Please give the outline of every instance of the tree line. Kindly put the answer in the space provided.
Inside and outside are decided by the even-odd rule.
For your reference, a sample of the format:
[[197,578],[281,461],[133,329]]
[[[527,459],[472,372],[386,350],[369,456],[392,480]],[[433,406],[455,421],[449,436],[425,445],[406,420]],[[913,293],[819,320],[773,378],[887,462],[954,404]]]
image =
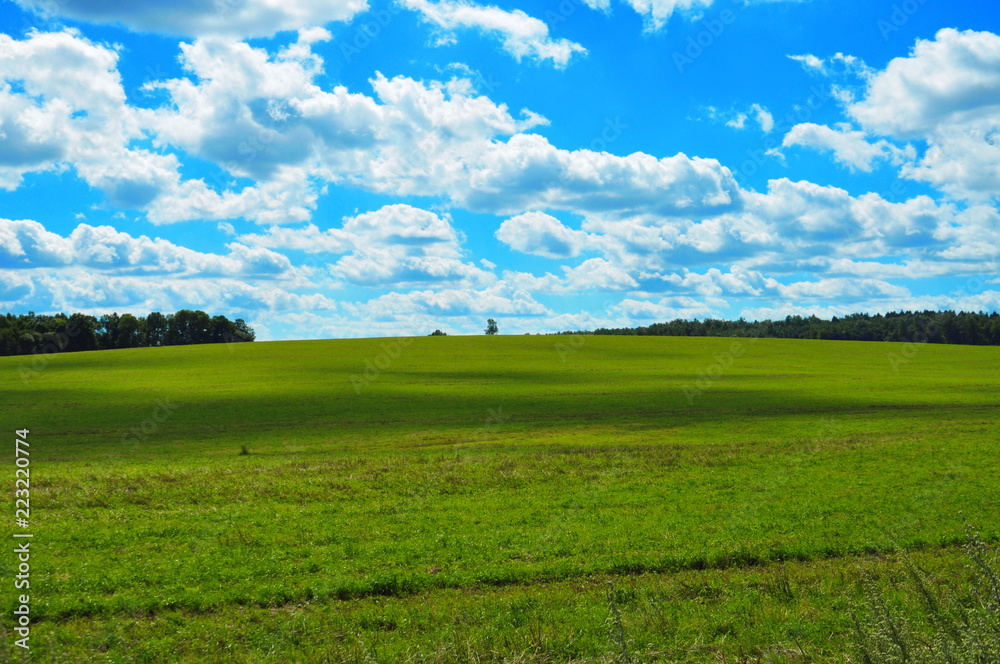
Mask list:
[[23,315],[6,314],[0,317],[0,356],[63,352],[213,343],[248,342],[255,340],[254,330],[240,317],[233,321],[221,315],[211,316],[203,311],[183,309],[172,314],[153,312],[146,316],[113,313],[97,317],[80,313],[48,315],[37,315],[33,312]]
[[651,336],[697,336],[742,337],[917,342],[978,345],[1000,345],[1000,314],[926,310],[919,312],[906,311],[872,315],[859,313],[827,320],[816,317],[789,316],[782,320],[769,320],[759,321],[706,319],[702,321],[677,319],[673,321],[631,328],[601,328],[585,332],[566,332],[562,334],[587,334]]

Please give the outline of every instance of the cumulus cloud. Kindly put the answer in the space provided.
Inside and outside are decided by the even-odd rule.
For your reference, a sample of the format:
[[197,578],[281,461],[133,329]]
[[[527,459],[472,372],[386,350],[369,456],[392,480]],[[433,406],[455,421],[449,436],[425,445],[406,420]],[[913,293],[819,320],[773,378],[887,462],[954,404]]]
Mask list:
[[152,239],[146,236],[134,237],[109,226],[78,225],[67,237],[48,231],[38,221],[0,219],[0,268],[21,269],[85,267],[91,270],[112,272],[118,274],[174,275],[270,277],[291,276],[292,266],[285,256],[261,247],[254,248],[238,243],[227,244],[230,254],[223,255],[198,252],[158,238]]
[[782,141],[783,147],[796,146],[804,146],[819,150],[832,152],[835,160],[853,170],[870,172],[877,161],[886,161],[899,165],[915,158],[916,152],[912,146],[900,148],[884,139],[871,142],[865,132],[852,130],[847,126],[840,126],[835,129],[813,123],[802,123],[791,128]]
[[152,281],[145,277],[116,275],[75,268],[32,275],[33,291],[31,296],[18,302],[18,306],[53,311],[78,311],[97,314],[113,311],[143,314],[152,311],[175,311],[182,308],[189,308],[241,315],[253,322],[251,314],[260,315],[262,311],[333,310],[338,308],[338,303],[319,293],[297,293],[274,284],[256,284],[233,278],[171,278]]
[[644,323],[685,319],[707,318],[718,315],[718,311],[702,298],[681,297],[661,298],[657,300],[643,300],[632,298],[625,298],[609,307],[609,313],[617,316],[619,326],[630,326],[638,322]]
[[[661,158],[639,152],[624,156],[589,150],[563,150],[529,130],[548,121],[527,109],[517,114],[479,93],[467,78],[424,82],[401,76],[388,79],[377,72],[370,82],[375,96],[352,92],[340,85],[325,91],[314,83],[323,66],[311,45],[330,36],[325,30],[302,30],[297,41],[273,54],[240,42],[212,37],[181,45],[181,64],[191,76],[146,83],[146,89],[164,91],[170,102],[152,110],[127,105],[117,69],[117,53],[70,32],[36,34],[22,41],[0,36],[0,58],[10,65],[2,73],[7,86],[0,90],[0,116],[8,149],[0,163],[0,187],[17,188],[24,172],[71,167],[92,186],[100,188],[115,206],[144,210],[152,223],[246,218],[266,225],[309,221],[324,183],[349,185],[385,194],[437,196],[476,211],[516,215],[527,210],[554,209],[615,214],[708,215],[739,207],[740,194],[731,172],[716,160],[678,155]],[[182,178],[178,150],[222,167],[227,175],[212,182]],[[231,177],[250,178],[252,183],[235,190]],[[131,147],[135,141],[149,138],[153,149]],[[16,90],[9,81],[23,81],[24,92]]]
[[1000,36],[987,32],[963,31],[947,28],[939,31],[932,40],[918,39],[910,55],[894,59],[870,80],[864,98],[850,107],[849,114],[870,130],[881,134],[908,138],[923,138],[943,126],[960,125],[997,116],[1000,111]]
[[548,24],[518,9],[507,11],[495,6],[484,6],[462,0],[441,0],[437,2],[426,0],[402,0],[403,5],[421,14],[423,18],[447,35],[458,29],[474,29],[499,38],[504,49],[519,61],[525,58],[542,63],[549,61],[558,68],[565,68],[574,54],[586,54],[586,49],[579,44],[563,38],[555,40],[550,37]]
[[363,303],[344,306],[361,316],[383,320],[409,314],[421,314],[433,316],[460,317],[474,314],[516,316],[547,315],[551,313],[546,307],[536,301],[528,291],[511,288],[508,284],[500,283],[483,290],[465,289],[417,290],[404,293],[393,292]]
[[308,271],[293,266],[286,256],[267,249],[234,242],[226,244],[227,254],[198,252],[159,238],[135,237],[110,227],[81,224],[65,237],[47,230],[37,221],[0,219],[0,300],[13,309],[44,311],[80,311],[97,314],[112,311],[139,313],[195,308],[248,317],[263,310],[282,311],[302,309],[333,310],[338,304],[316,290],[316,284],[308,279]]
[[0,268],[0,301],[9,309],[13,308],[13,305],[30,299],[34,294],[34,285],[31,279],[26,275],[14,270],[8,270]]
[[[252,196],[232,194],[232,204],[202,184],[184,183],[193,190],[186,198],[199,203],[192,214],[218,218],[224,214],[253,214],[249,202],[260,197],[273,178],[286,173],[286,183],[267,193],[298,192],[300,211],[311,206],[309,179],[346,184],[393,195],[437,195],[473,210],[515,215],[530,209],[653,211],[663,214],[699,214],[738,206],[738,189],[729,170],[713,159],[690,158],[682,154],[661,158],[639,152],[624,157],[591,150],[562,150],[529,130],[547,121],[528,110],[515,117],[505,106],[475,93],[471,81],[424,82],[401,76],[389,79],[377,73],[371,82],[376,97],[351,92],[340,85],[328,92],[312,84],[318,65],[300,53],[293,60],[242,44],[202,41],[183,47],[183,61],[196,80],[176,79],[154,84],[170,93],[172,105],[156,110],[153,124],[159,140],[221,165],[231,173],[266,180]],[[185,218],[180,210],[155,206],[153,220]],[[293,218],[309,217],[307,212],[295,214]]]
[[555,259],[575,257],[589,245],[589,238],[586,233],[568,228],[557,219],[543,212],[532,211],[506,219],[495,233],[496,237],[516,251]]
[[[958,271],[982,272],[983,265],[975,266],[973,257],[985,257],[996,249],[1000,232],[995,210],[986,205],[964,210],[922,195],[894,203],[873,192],[855,196],[840,188],[778,178],[769,182],[766,193],[747,192],[741,210],[701,219],[639,215],[621,219],[597,215],[585,217],[583,224],[590,246],[603,255],[575,268],[564,267],[562,275],[547,273],[543,276],[504,272],[504,278],[533,291],[559,293],[599,288],[651,293],[662,292],[687,293],[704,297],[785,297],[773,279],[802,271],[820,274],[846,269],[844,261],[869,261],[868,273],[859,268],[850,273],[854,277],[915,278]],[[891,258],[908,266],[876,269],[873,261]],[[578,278],[588,269],[596,274],[591,282]],[[718,265],[732,266],[720,272]]]
[[925,181],[956,197],[977,200],[996,199],[1000,190],[1000,36],[993,33],[942,29],[930,40],[918,40],[909,56],[895,59],[870,80],[864,98],[849,107],[848,111],[867,131],[904,139],[925,139],[929,149],[920,161],[904,171],[908,177]]
[[117,68],[118,54],[109,48],[92,43],[72,30],[55,33],[32,33],[22,41],[0,33],[0,187],[17,189],[25,173],[59,169],[64,162],[74,164],[81,176],[95,186],[102,186],[125,193],[132,186],[133,194],[146,181],[157,178],[169,158],[159,158],[146,152],[128,150],[128,142],[142,135],[140,125],[125,104],[125,95]]
[[[789,251],[797,247],[800,252],[834,254],[849,252],[859,256],[884,255],[918,247],[929,248],[936,244],[935,235],[955,215],[952,207],[939,205],[927,196],[919,196],[900,203],[893,203],[872,192],[855,198],[843,189],[803,181],[795,182],[786,179],[770,180],[767,194],[753,194],[748,205],[752,212],[780,230],[784,245]],[[835,241],[835,247],[826,246]]]
[[312,223],[300,228],[272,227],[265,233],[243,235],[238,239],[250,245],[275,249],[292,249],[312,253],[346,254],[331,266],[330,273],[348,283],[363,286],[411,286],[424,284],[482,286],[495,282],[492,272],[462,260],[461,238],[448,217],[403,204],[395,204],[347,218],[341,227],[322,231]]
[[608,291],[629,290],[637,288],[638,283],[625,269],[603,258],[591,258],[574,267],[564,266],[565,280],[568,289],[577,291],[592,290]]
[[281,31],[320,26],[333,21],[346,21],[367,8],[366,0],[285,0],[279,3],[267,0],[186,0],[168,3],[124,2],[105,2],[98,0],[15,0],[23,7],[45,16],[55,16],[93,23],[121,25],[138,32],[149,32],[190,37],[223,36],[242,38],[271,36]]
[[[948,28],[940,30],[933,39],[918,39],[909,55],[895,58],[881,71],[870,70],[856,59],[838,54],[836,61],[845,63],[859,73],[863,84],[859,99],[847,90],[841,94],[848,116],[860,126],[861,131],[822,127],[812,124],[798,125],[785,137],[785,145],[804,145],[832,151],[836,160],[858,170],[868,171],[876,159],[887,159],[900,167],[901,176],[928,183],[955,198],[976,201],[996,200],[1000,189],[1000,36],[993,33]],[[911,147],[900,149],[888,141],[919,141],[927,145],[919,159]],[[804,55],[803,64],[828,74],[827,61]]]
[[667,216],[716,214],[739,207],[740,201],[739,189],[730,170],[714,159],[687,156],[682,154],[661,158],[638,152],[624,157],[590,150],[564,150],[553,147],[544,137],[532,134],[517,134],[505,143],[494,143],[480,159],[468,164],[471,174],[468,188],[456,192],[456,200],[474,209],[505,214],[536,208],[560,209],[576,212],[603,212],[620,216],[648,212]]
[[[316,196],[306,178],[307,173],[286,167],[279,168],[267,182],[235,192],[216,192],[200,180],[181,180],[179,159],[173,154],[133,146],[153,131],[150,112],[128,106],[117,67],[119,54],[105,46],[94,44],[71,29],[53,33],[34,32],[21,41],[0,34],[0,156],[0,188],[16,189],[27,172],[73,170],[90,185],[102,191],[113,206],[146,210],[152,222],[208,218],[213,219],[246,217],[266,222],[307,219]],[[155,141],[158,150],[167,147],[162,141]]]

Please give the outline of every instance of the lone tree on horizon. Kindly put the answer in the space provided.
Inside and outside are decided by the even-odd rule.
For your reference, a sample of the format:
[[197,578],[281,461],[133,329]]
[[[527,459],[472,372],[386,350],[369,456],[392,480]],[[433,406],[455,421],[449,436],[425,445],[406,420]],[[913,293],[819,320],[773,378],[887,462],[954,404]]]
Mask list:
[[491,318],[487,320],[487,327],[485,330],[485,335],[497,335],[499,330],[497,322]]

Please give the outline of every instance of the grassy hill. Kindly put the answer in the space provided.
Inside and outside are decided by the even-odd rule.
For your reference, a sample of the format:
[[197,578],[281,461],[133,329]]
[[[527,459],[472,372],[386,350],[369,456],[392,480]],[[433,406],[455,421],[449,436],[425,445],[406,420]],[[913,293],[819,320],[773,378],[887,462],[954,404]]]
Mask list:
[[[0,358],[4,422],[9,431],[31,429],[34,651],[75,662],[336,661],[518,662],[711,661],[746,650],[776,661],[840,661],[850,622],[846,607],[861,568],[890,580],[901,573],[892,549],[910,548],[928,569],[947,578],[964,574],[958,550],[965,523],[978,524],[989,542],[997,539],[1000,457],[1000,348],[986,347],[720,338],[503,336],[253,343],[50,355],[30,376],[20,371],[32,358]],[[15,599],[11,589],[0,597],[8,630]],[[13,555],[0,556],[5,579],[16,569]]]

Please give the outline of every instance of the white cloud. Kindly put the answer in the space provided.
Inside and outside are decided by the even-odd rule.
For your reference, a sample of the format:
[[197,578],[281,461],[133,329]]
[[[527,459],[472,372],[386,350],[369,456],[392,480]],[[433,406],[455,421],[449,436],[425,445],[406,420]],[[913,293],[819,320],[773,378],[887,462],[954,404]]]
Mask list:
[[747,128],[747,121],[752,117],[760,128],[765,133],[770,133],[774,127],[775,122],[771,113],[762,105],[754,103],[745,111],[738,111],[734,113],[721,113],[714,107],[709,106],[706,109],[710,118],[729,117],[726,122],[726,126],[741,130]]
[[989,32],[959,31],[949,28],[940,30],[933,40],[918,40],[909,56],[893,59],[884,70],[871,75],[863,99],[848,106],[848,112],[867,132],[905,140],[925,140],[929,147],[919,163],[902,169],[905,176],[925,181],[955,197],[976,200],[995,199],[1000,191],[1000,36]]
[[804,300],[847,301],[856,301],[886,298],[905,298],[911,294],[905,287],[894,285],[886,281],[876,279],[828,278],[815,281],[802,281],[778,287],[782,298],[789,301],[800,302]]
[[[874,193],[852,196],[845,190],[804,181],[770,180],[767,193],[746,192],[741,210],[698,220],[642,215],[620,219],[587,215],[583,224],[591,247],[636,284],[622,286],[636,291],[657,292],[668,291],[689,292],[708,297],[725,293],[738,296],[782,296],[769,279],[790,273],[831,271],[838,258],[864,259],[897,258],[941,274],[969,268],[962,262],[989,252],[997,246],[1000,229],[993,228],[997,218],[985,205],[970,213],[921,195],[895,204]],[[504,277],[533,290],[558,293],[577,287],[549,273],[542,277],[505,273]],[[718,265],[730,265],[729,273],[717,271]],[[695,274],[696,267],[704,267],[707,271]],[[950,268],[942,264],[956,261]]]
[[941,257],[951,260],[966,260],[977,261],[984,272],[1000,273],[1000,211],[990,205],[974,205],[956,214],[953,222],[943,226],[937,231],[937,237],[944,246],[939,252]]
[[511,218],[504,221],[495,234],[496,237],[516,251],[556,259],[576,256],[588,246],[589,239],[586,233],[568,228],[557,219],[543,212],[531,211]]
[[995,311],[1000,308],[1000,291],[984,291],[980,293],[971,293],[960,291],[952,294],[931,296],[905,295],[893,296],[889,295],[854,301],[842,304],[818,301],[792,301],[770,305],[744,308],[739,314],[749,320],[782,319],[789,315],[812,316],[828,319],[833,316],[843,316],[855,313],[866,313],[873,314],[897,311],[947,310],[960,311]]
[[484,271],[471,263],[465,263],[456,259],[437,256],[406,256],[389,249],[354,253],[341,259],[331,268],[332,273],[350,283],[363,286],[394,287],[412,287],[430,283],[460,287],[480,287],[496,281],[492,274]]
[[[316,197],[304,177],[285,167],[279,168],[269,182],[245,188],[242,192],[215,192],[199,180],[181,181],[178,157],[132,146],[145,138],[153,115],[148,111],[128,106],[117,68],[118,54],[105,46],[95,45],[72,30],[53,33],[32,33],[22,41],[0,34],[0,155],[0,188],[17,189],[25,173],[71,168],[90,185],[103,191],[112,205],[135,209],[145,209],[153,222],[245,216],[263,221],[307,219]],[[24,88],[16,92],[12,82]]]
[[[421,14],[423,18],[448,35],[458,29],[474,29],[500,37],[504,50],[519,60],[527,58],[536,62],[550,61],[558,68],[565,68],[574,54],[586,54],[586,49],[579,44],[563,38],[554,41],[550,36],[548,24],[518,9],[507,11],[495,6],[484,6],[463,0],[441,0],[434,2],[427,0],[401,0],[403,5]],[[454,39],[446,36],[446,42]]]
[[219,275],[275,278],[292,274],[292,266],[286,257],[264,248],[253,248],[237,243],[227,245],[231,253],[225,256],[194,251],[158,238],[153,240],[146,236],[134,237],[108,226],[79,225],[66,237],[48,231],[37,221],[0,219],[0,267],[25,269],[79,267],[116,273],[164,274],[209,276]]
[[830,57],[823,59],[811,54],[795,55],[788,55],[790,59],[798,61],[806,71],[825,76],[831,76],[839,78],[853,78],[868,79],[874,72],[858,57],[838,52]]
[[528,291],[514,289],[503,282],[482,290],[464,289],[422,290],[405,293],[390,293],[364,303],[344,305],[359,316],[369,317],[379,320],[391,320],[411,314],[423,314],[431,316],[464,316],[476,314],[487,315],[526,316],[551,314],[548,309],[536,301]]
[[[712,159],[690,158],[682,154],[660,159],[640,152],[624,157],[588,150],[560,150],[537,134],[524,133],[546,120],[526,110],[516,119],[504,105],[474,94],[471,81],[423,82],[404,77],[387,79],[378,73],[371,82],[377,98],[349,92],[344,86],[327,93],[311,83],[317,65],[300,54],[296,59],[271,58],[258,48],[215,41],[184,46],[184,62],[198,80],[177,79],[156,84],[169,92],[174,106],[157,110],[154,123],[159,139],[223,166],[234,174],[266,179],[253,193],[219,195],[203,186],[185,182],[195,192],[173,199],[175,207],[157,206],[151,219],[163,221],[199,215],[216,219],[225,214],[255,215],[257,197],[279,201],[266,221],[277,221],[282,204],[300,201],[293,219],[306,219],[315,194],[309,179],[349,184],[389,195],[442,195],[459,205],[500,214],[517,214],[531,209],[548,208],[571,210],[650,210],[665,214],[696,214],[737,205],[738,189],[729,170]],[[282,121],[266,111],[282,98]],[[286,182],[267,190],[273,179],[284,172]],[[180,204],[190,200],[194,210],[185,214]]]
[[156,311],[170,312],[183,308],[203,309],[215,313],[245,316],[253,325],[253,317],[264,311],[327,310],[339,308],[336,302],[319,293],[298,294],[272,284],[259,285],[232,278],[169,278],[152,281],[146,277],[112,275],[75,268],[63,271],[42,273],[33,277],[35,293],[26,301],[22,300],[18,305],[53,311],[78,311],[97,314],[113,311],[141,314]]
[[591,291],[625,291],[637,289],[640,285],[631,274],[628,268],[614,261],[601,258],[591,258],[576,266],[562,266],[563,277],[548,273],[540,277],[524,272],[504,271],[502,282],[512,287],[538,293],[564,294]]
[[852,105],[849,113],[867,129],[881,134],[907,138],[922,138],[945,126],[961,125],[997,116],[1000,111],[1000,36],[989,32],[961,31],[947,28],[939,31],[933,40],[918,40],[909,56],[893,59],[883,71],[877,73],[869,82],[864,99]]
[[761,129],[766,133],[770,133],[774,127],[774,120],[772,114],[764,107],[755,103],[751,107],[755,115],[755,117]]
[[574,291],[595,290],[607,291],[630,290],[637,288],[639,284],[626,270],[603,258],[591,258],[574,267],[563,266],[566,284],[569,289]]
[[754,194],[749,197],[748,210],[773,225],[781,233],[783,249],[790,256],[815,254],[866,257],[897,254],[902,251],[933,251],[941,248],[940,232],[954,219],[955,211],[951,206],[937,204],[928,196],[918,196],[901,203],[890,203],[874,192],[853,198],[845,190],[803,181],[795,182],[786,179],[770,180],[767,194]]
[[852,169],[869,173],[877,161],[887,161],[899,165],[916,157],[916,153],[912,146],[900,148],[883,139],[871,143],[864,132],[852,130],[846,125],[839,126],[835,129],[813,123],[802,123],[791,128],[782,140],[783,147],[798,146],[808,147],[822,151],[832,151],[835,161]]
[[35,294],[35,288],[33,282],[28,276],[17,270],[8,270],[0,268],[0,303],[4,304],[6,308],[13,309],[15,303],[29,300]]
[[760,296],[765,290],[774,290],[778,285],[776,281],[766,278],[759,271],[750,271],[738,266],[734,266],[726,273],[714,267],[701,274],[685,269],[681,272],[659,277],[665,286],[669,285],[669,290],[692,293],[704,298],[717,298],[723,295],[739,295]]
[[126,198],[141,195],[139,191],[148,180],[161,178],[161,170],[169,167],[170,158],[155,156],[143,151],[128,151],[128,142],[143,135],[135,116],[125,105],[125,95],[117,68],[118,54],[106,47],[94,44],[72,30],[55,33],[32,33],[22,41],[0,33],[0,188],[16,189],[25,173],[60,169],[66,162],[75,165],[80,175],[93,185],[103,187],[114,200],[116,191]]
[[312,253],[346,254],[330,267],[331,274],[349,283],[364,286],[400,287],[430,283],[479,287],[495,282],[493,273],[459,259],[462,254],[461,239],[448,218],[404,204],[395,204],[347,218],[340,228],[323,231],[311,223],[301,228],[271,227],[266,233],[242,235],[239,239],[249,245],[279,249],[292,249]]
[[929,142],[929,147],[919,162],[906,165],[902,171],[903,176],[926,182],[956,198],[973,201],[1000,200],[1000,119],[994,118],[956,128],[943,129],[937,132]]
[[824,61],[821,59],[811,54],[805,54],[801,55],[789,55],[788,57],[793,60],[800,62],[806,70],[813,70],[821,72],[824,71]]
[[340,229],[329,229],[323,232],[315,225],[310,223],[302,227],[294,228],[283,226],[270,226],[264,234],[247,234],[239,237],[240,241],[253,245],[277,249],[289,249],[311,253],[346,253],[353,245],[349,236]]
[[609,312],[618,316],[617,326],[633,326],[637,322],[641,323],[660,322],[681,319],[691,319],[711,317],[718,314],[707,301],[701,298],[679,297],[667,297],[655,301],[626,298],[610,307]]
[[196,37],[213,35],[242,38],[271,36],[281,31],[320,26],[333,21],[346,21],[367,8],[366,0],[284,0],[278,3],[271,0],[186,0],[182,3],[106,2],[99,0],[16,0],[21,6],[45,16],[56,16],[94,23],[123,25],[134,31]]
[[638,152],[624,157],[588,150],[562,150],[554,147],[543,137],[532,134],[516,134],[506,142],[490,144],[480,158],[466,163],[471,175],[465,189],[454,192],[454,200],[471,208],[503,214],[522,212],[527,209],[552,208],[584,213],[588,212],[624,215],[648,212],[664,215],[704,215],[716,213],[739,206],[739,190],[729,170],[714,159],[690,158],[683,154],[662,158]]
[[[144,210],[152,223],[246,218],[266,225],[309,221],[324,182],[354,186],[386,194],[439,196],[471,209],[510,215],[543,208],[618,214],[706,215],[739,206],[739,191],[730,171],[714,159],[690,158],[683,154],[660,158],[638,152],[624,157],[591,150],[561,150],[541,136],[525,132],[548,121],[525,109],[516,118],[505,106],[475,93],[473,83],[462,78],[441,82],[375,76],[371,81],[375,97],[350,92],[340,85],[326,92],[313,83],[323,64],[310,48],[328,32],[301,31],[297,42],[273,55],[249,45],[215,38],[182,45],[181,63],[193,77],[150,82],[146,89],[166,91],[170,102],[154,110],[128,107],[116,68],[117,54],[70,33],[38,34],[22,42],[0,37],[0,56],[11,63],[3,75],[24,81],[24,94],[8,87],[0,93],[0,108],[11,166],[0,165],[0,186],[17,187],[24,171],[72,167],[90,184],[103,190],[114,205]],[[211,184],[200,179],[182,180],[176,149],[216,164],[233,175],[254,180],[237,191],[227,177]],[[154,150],[129,146],[149,134]]]
[[672,15],[676,12],[685,13],[695,20],[700,16],[702,11],[713,4],[713,0],[625,0],[637,12],[644,17],[646,31],[655,31],[664,27]]
[[450,218],[404,204],[386,205],[378,210],[357,215],[346,219],[343,225],[343,232],[354,239],[354,248],[368,248],[374,246],[397,249],[407,253],[418,253],[422,255],[455,256],[460,253],[458,234],[451,223]]
[[0,219],[0,299],[10,310],[75,311],[97,314],[113,311],[143,314],[156,310],[169,311],[190,307],[252,320],[266,311],[333,310],[339,305],[316,289],[323,285],[311,280],[311,270],[293,266],[286,256],[267,249],[234,242],[226,244],[227,254],[198,252],[159,238],[135,237],[110,227],[81,224],[65,237],[47,230],[37,221]]

